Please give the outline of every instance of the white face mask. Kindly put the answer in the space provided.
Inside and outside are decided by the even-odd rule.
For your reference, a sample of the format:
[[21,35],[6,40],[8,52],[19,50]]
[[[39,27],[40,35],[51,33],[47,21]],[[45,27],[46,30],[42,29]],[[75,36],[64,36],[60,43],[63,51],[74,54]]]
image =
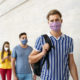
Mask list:
[[5,47],[5,49],[4,47],[5,51],[8,51],[9,48]]

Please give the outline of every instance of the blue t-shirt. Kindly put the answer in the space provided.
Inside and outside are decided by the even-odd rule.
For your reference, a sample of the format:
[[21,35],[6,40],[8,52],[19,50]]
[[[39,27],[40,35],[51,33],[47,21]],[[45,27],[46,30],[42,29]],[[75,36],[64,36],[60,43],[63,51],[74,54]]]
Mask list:
[[19,45],[15,47],[12,52],[12,58],[16,58],[16,64],[15,69],[16,67],[16,73],[19,74],[28,74],[32,73],[30,65],[28,61],[28,57],[32,50],[32,47],[28,46],[27,48],[23,48]]

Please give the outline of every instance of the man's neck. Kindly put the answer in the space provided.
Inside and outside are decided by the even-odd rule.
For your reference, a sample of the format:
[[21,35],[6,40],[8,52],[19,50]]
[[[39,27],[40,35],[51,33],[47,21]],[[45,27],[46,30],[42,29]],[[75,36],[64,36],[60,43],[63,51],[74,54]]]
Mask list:
[[61,31],[57,32],[51,30],[50,32],[52,36],[57,37],[55,38],[59,38],[62,34]]
[[23,48],[27,48],[28,45],[25,45],[21,44],[19,45]]

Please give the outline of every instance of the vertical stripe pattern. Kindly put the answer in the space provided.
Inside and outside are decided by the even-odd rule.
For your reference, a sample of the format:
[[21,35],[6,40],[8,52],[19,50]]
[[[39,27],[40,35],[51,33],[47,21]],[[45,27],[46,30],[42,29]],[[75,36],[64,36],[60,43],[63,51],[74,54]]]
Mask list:
[[[50,66],[48,71],[47,69],[47,64],[46,60],[45,62],[42,69],[41,76],[41,80],[69,80],[69,73],[68,58],[68,54],[73,53],[73,39],[68,36],[63,34],[63,35],[58,38],[60,39],[57,39],[51,35],[49,35],[51,41],[53,46],[56,48],[54,50],[53,47],[49,53],[49,58]],[[42,51],[42,47],[45,43],[45,41],[43,37],[44,36],[40,36],[36,41],[35,45],[35,49],[40,50],[38,51]]]

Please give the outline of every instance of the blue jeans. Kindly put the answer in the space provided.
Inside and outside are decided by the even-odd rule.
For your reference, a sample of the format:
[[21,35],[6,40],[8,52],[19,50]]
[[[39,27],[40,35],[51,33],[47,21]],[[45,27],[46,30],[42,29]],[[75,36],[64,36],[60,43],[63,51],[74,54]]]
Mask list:
[[32,78],[32,74],[17,74],[18,80],[34,80]]

